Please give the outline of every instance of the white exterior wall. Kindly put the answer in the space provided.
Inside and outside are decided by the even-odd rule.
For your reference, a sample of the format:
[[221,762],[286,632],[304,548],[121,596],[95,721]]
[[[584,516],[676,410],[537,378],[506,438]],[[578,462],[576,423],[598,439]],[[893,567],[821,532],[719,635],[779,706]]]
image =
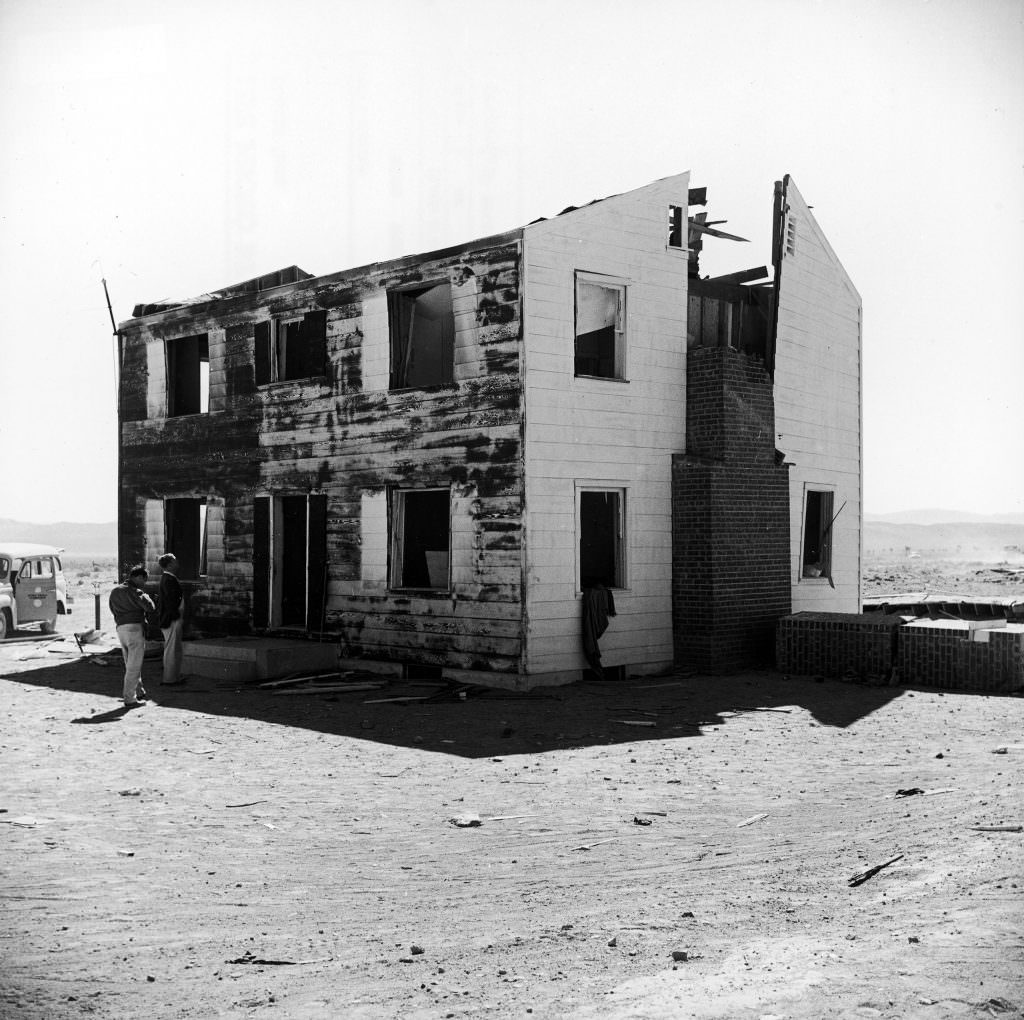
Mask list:
[[[790,502],[792,611],[860,612],[861,600],[862,447],[861,442],[861,299],[791,179],[787,184],[783,231],[775,378],[776,445],[790,464]],[[826,578],[803,578],[801,564],[804,494],[807,487],[834,490],[833,513],[839,512],[832,529],[832,586]],[[793,238],[792,253],[784,239]]]
[[[560,674],[570,680],[586,667],[582,652],[576,502],[579,485],[626,490],[626,588],[613,591],[617,613],[600,642],[603,664],[658,668],[672,662],[671,575],[671,456],[685,449],[685,408],[687,260],[685,251],[667,249],[669,204],[687,206],[689,174],[682,174],[524,228],[524,349],[526,517],[526,668],[529,675]],[[627,286],[626,381],[574,377],[575,275],[579,270],[624,280]]]

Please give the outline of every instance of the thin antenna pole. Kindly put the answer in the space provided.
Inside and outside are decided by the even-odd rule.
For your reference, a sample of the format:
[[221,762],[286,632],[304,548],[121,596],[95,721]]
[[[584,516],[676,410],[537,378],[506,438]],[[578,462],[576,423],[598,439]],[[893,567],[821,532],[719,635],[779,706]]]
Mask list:
[[104,290],[113,333],[117,337],[118,332],[114,318],[107,284],[105,278],[101,278]]

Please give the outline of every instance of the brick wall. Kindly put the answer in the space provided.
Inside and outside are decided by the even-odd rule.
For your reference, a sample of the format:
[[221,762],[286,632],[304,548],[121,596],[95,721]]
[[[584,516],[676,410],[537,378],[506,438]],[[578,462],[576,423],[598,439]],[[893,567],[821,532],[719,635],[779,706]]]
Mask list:
[[673,610],[675,658],[679,664],[706,672],[726,672],[771,661],[776,620],[790,612],[789,517],[788,470],[775,459],[771,381],[761,363],[729,348],[702,348],[689,351],[687,371],[687,453],[673,457]]
[[893,666],[897,682],[950,689],[1006,693],[1024,689],[1024,624],[988,627],[976,622],[947,620],[920,620],[907,623],[899,615],[822,613],[802,612],[780,619],[776,633],[776,664],[781,672],[807,676],[852,677],[865,681],[888,679]]
[[967,621],[919,620],[900,628],[897,667],[901,682],[952,689],[995,692],[1010,692],[1024,689],[1024,625],[1012,624],[997,628],[981,629]]
[[834,613],[801,612],[779,620],[776,635],[776,666],[781,672],[804,676],[842,677],[852,671],[862,680],[887,678],[896,662],[898,633],[903,622],[899,616],[875,613],[866,615]]

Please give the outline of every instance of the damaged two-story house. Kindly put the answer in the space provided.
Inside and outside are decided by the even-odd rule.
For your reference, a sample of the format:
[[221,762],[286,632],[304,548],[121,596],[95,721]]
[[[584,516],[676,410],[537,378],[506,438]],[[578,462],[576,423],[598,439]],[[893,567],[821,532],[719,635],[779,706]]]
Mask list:
[[119,547],[123,566],[173,549],[179,559],[193,633],[303,636],[338,643],[341,661],[370,669],[423,668],[453,679],[516,687],[572,681],[583,674],[581,607],[586,587],[600,583],[612,592],[616,614],[599,642],[605,669],[651,674],[677,662],[713,672],[770,657],[775,620],[796,609],[858,611],[861,599],[861,301],[791,179],[776,184],[772,267],[710,279],[699,276],[699,255],[706,238],[730,239],[704,212],[705,194],[681,174],[497,235],[426,254],[316,277],[294,268],[184,301],[139,306],[121,327]]

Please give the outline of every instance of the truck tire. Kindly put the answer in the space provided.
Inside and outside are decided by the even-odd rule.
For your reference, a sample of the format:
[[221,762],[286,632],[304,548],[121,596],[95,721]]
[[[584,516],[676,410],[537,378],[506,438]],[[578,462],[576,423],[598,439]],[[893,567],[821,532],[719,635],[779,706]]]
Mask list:
[[51,634],[55,633],[56,627],[56,619],[52,620],[47,620],[42,622],[40,626],[41,633],[46,634]]
[[0,640],[7,638],[13,632],[12,618],[9,609],[5,608],[0,609]]

